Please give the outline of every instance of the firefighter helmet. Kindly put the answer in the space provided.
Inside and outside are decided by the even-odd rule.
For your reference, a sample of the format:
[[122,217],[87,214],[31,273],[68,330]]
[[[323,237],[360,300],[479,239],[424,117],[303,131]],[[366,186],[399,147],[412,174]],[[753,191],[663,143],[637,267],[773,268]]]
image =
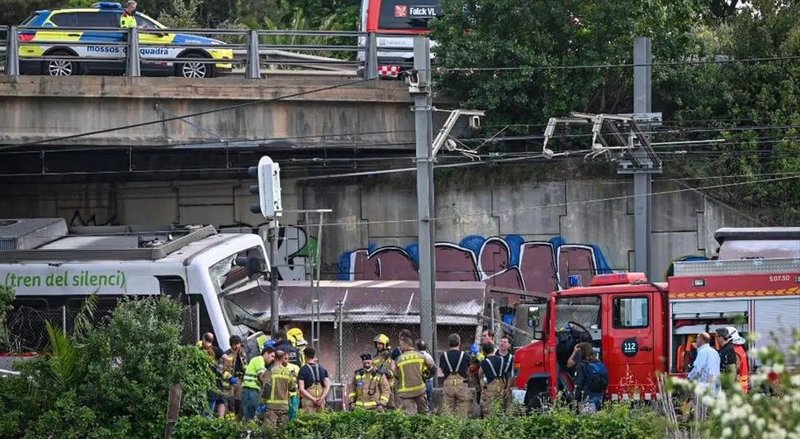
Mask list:
[[383,334],[378,334],[373,340],[374,343],[380,343],[384,345],[384,347],[388,346],[390,341],[388,336],[387,336]]
[[303,331],[299,328],[292,328],[287,331],[287,338],[295,347],[299,346],[303,346],[308,345],[304,338]]

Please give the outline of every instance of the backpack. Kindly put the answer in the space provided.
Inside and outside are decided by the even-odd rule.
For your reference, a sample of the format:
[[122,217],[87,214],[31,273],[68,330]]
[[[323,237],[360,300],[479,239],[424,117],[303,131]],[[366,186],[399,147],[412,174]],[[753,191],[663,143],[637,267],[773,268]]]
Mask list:
[[605,392],[608,386],[608,371],[605,365],[599,361],[592,362],[588,362],[587,367],[589,378],[588,390],[592,393],[598,393]]

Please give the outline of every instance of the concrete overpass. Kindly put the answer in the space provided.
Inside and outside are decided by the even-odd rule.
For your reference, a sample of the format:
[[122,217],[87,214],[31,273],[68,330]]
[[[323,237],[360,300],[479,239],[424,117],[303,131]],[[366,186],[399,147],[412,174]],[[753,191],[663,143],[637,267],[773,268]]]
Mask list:
[[[0,160],[0,176],[56,175],[79,171],[89,173],[159,170],[158,162],[167,157],[172,166],[207,168],[213,166],[240,167],[237,158],[243,155],[241,166],[255,163],[248,155],[275,154],[279,157],[323,157],[341,154],[413,151],[414,130],[410,96],[405,82],[322,77],[294,77],[251,80],[233,77],[207,80],[81,76],[76,77],[0,76],[0,154],[14,160]],[[172,121],[176,116],[200,114]]]

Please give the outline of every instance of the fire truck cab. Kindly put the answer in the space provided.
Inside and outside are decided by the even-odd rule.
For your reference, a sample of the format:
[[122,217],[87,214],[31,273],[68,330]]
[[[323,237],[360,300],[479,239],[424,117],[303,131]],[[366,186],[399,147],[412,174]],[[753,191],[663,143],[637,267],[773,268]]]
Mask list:
[[[761,336],[755,347],[775,343],[789,345],[791,331],[800,328],[800,228],[762,228],[758,229],[721,229],[714,235],[720,244],[719,259],[695,262],[678,262],[674,264],[674,273],[665,284],[650,282],[643,273],[615,273],[594,276],[588,287],[576,287],[552,293],[545,303],[517,305],[516,321],[526,319],[534,340],[516,351],[515,358],[517,396],[524,396],[525,405],[534,406],[543,398],[556,398],[560,392],[570,396],[574,390],[573,369],[566,364],[578,342],[591,342],[600,359],[608,367],[609,383],[606,398],[610,400],[654,399],[658,396],[657,374],[663,372],[674,374],[687,374],[687,353],[693,348],[694,336],[700,332],[714,333],[717,328],[733,326],[744,337],[754,332]],[[751,370],[759,366],[751,359]]]

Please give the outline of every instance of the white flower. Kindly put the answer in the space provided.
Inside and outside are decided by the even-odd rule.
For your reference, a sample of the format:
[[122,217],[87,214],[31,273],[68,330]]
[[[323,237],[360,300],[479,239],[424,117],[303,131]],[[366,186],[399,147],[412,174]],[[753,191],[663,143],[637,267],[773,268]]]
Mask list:
[[725,427],[722,431],[722,438],[731,437],[733,433],[731,428],[729,427]]
[[742,425],[738,432],[739,434],[739,436],[744,437],[748,436],[750,432],[749,427],[745,424],[746,425]]
[[780,374],[782,374],[785,370],[785,366],[782,364],[775,364],[772,369],[775,373]]

